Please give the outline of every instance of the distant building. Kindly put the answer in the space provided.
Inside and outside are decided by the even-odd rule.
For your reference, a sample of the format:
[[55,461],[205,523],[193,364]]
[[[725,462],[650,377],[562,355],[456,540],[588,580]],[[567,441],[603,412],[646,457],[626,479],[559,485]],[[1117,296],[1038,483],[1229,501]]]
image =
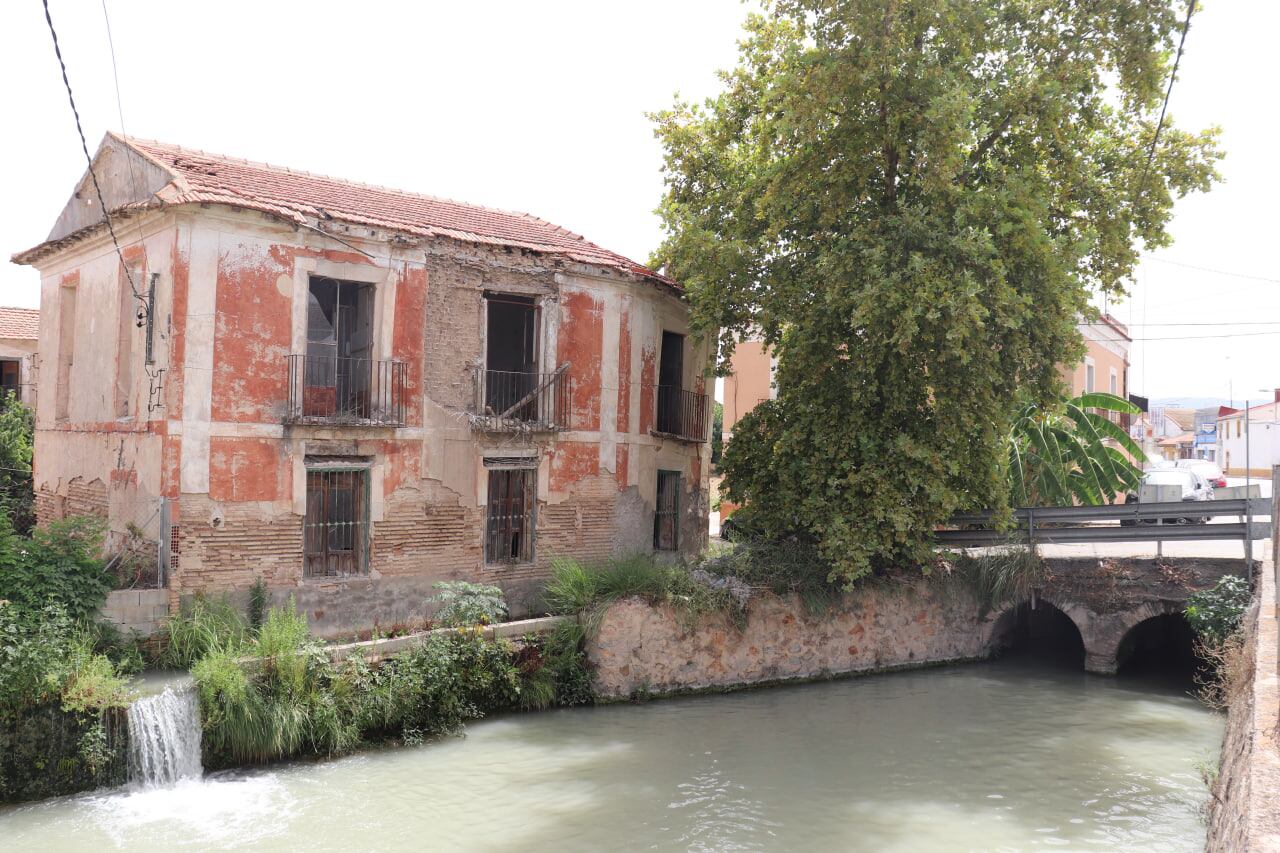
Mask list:
[[[1126,398],[1129,392],[1128,373],[1130,364],[1129,357],[1132,341],[1126,327],[1109,314],[1102,314],[1097,321],[1081,321],[1077,327],[1085,341],[1086,351],[1084,358],[1072,369],[1064,368],[1063,375],[1068,387],[1068,396],[1073,397],[1092,392],[1105,392]],[[1123,421],[1127,424],[1127,419],[1116,418]]]
[[1249,407],[1247,419],[1245,410],[1236,410],[1225,407],[1216,421],[1216,460],[1227,474],[1245,475],[1246,463],[1254,476],[1268,476],[1273,465],[1280,461],[1280,389],[1276,389],[1272,401]]
[[38,361],[39,311],[34,309],[7,307],[0,307],[0,393],[11,392],[16,398],[34,408],[36,397],[36,380]]

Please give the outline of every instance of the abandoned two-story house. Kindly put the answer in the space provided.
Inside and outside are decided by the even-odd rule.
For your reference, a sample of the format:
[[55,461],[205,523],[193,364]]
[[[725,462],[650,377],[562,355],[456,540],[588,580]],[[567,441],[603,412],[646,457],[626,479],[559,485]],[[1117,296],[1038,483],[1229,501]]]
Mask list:
[[44,243],[13,257],[42,274],[40,349],[45,368],[36,416],[35,485],[39,520],[89,512],[106,518],[113,536],[156,540],[172,605],[194,591],[245,590],[260,577],[278,600],[292,593],[322,634],[417,618],[438,580],[463,579],[501,585],[518,612],[536,608],[536,589],[557,556],[592,561],[637,551],[694,552],[706,541],[709,408],[703,385],[710,350],[688,336],[687,312],[676,282],[541,219],[108,134],[93,164],[120,247],[118,254],[87,172]]

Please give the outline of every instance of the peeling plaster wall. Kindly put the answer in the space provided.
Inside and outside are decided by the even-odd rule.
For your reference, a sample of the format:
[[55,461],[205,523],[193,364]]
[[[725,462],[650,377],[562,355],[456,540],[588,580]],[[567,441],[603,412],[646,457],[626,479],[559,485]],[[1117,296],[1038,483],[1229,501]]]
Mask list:
[[[158,499],[163,492],[163,455],[167,434],[164,409],[149,404],[162,401],[168,374],[154,381],[143,365],[146,332],[132,321],[120,323],[122,301],[132,315],[140,303],[120,294],[126,283],[110,239],[96,239],[50,261],[41,268],[41,319],[39,347],[44,359],[46,392],[37,400],[34,469],[37,515],[40,522],[75,514],[93,514],[109,519],[111,534],[123,538],[128,525],[137,525],[150,540],[159,537]],[[174,328],[172,290],[179,226],[173,215],[154,215],[133,220],[119,232],[126,262],[136,265],[135,287],[145,295],[151,274],[158,274],[153,339],[155,369],[167,365]],[[59,363],[66,353],[73,359],[65,418],[58,415]],[[122,413],[116,385],[122,354],[129,353],[131,382],[123,398],[128,409]],[[70,290],[75,290],[74,313],[62,301]],[[128,335],[122,347],[120,334]]]
[[[242,592],[260,576],[278,597],[294,593],[322,632],[337,633],[421,616],[434,581],[461,578],[503,585],[517,614],[540,608],[539,589],[555,556],[594,560],[651,548],[658,469],[683,473],[681,550],[696,551],[705,544],[708,446],[653,436],[657,353],[663,329],[687,334],[687,308],[666,289],[601,270],[522,252],[436,240],[395,240],[367,229],[345,229],[339,240],[276,223],[264,216],[214,207],[176,209],[151,218],[144,238],[126,246],[158,278],[156,364],[164,370],[163,409],[147,413],[146,372],[135,368],[131,418],[117,418],[113,408],[120,304],[116,260],[108,241],[65,251],[42,267],[46,383],[56,375],[60,299],[65,285],[77,288],[70,416],[57,420],[52,389],[43,394],[38,414],[37,477],[42,519],[86,510],[110,517],[113,529],[154,510],[159,496],[171,498],[176,535],[170,601],[201,590]],[[308,287],[312,274],[365,282],[374,287],[374,357],[405,363],[404,426],[326,426],[286,424],[288,354],[305,352]],[[475,399],[475,371],[485,360],[485,292],[508,293],[537,298],[540,312],[539,370],[550,372],[567,363],[574,384],[571,428],[557,434],[478,433],[468,416]],[[370,464],[368,576],[341,580],[303,579],[302,540],[307,456],[359,457]],[[537,464],[536,559],[527,565],[485,566],[482,546],[487,490],[485,456],[531,455]],[[684,385],[701,390],[710,349],[690,340]]]

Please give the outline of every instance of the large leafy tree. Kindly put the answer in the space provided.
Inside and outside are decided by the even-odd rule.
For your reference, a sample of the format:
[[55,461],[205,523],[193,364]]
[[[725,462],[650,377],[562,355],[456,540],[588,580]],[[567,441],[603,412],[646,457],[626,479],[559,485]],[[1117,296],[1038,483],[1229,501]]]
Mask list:
[[1076,324],[1094,292],[1120,292],[1142,246],[1162,247],[1174,197],[1208,187],[1215,177],[1215,130],[1193,135],[1166,123],[1148,170],[1147,161],[1180,20],[1169,0],[776,0],[748,21],[737,69],[724,75],[725,92],[701,106],[681,103],[653,117],[665,152],[667,191],[660,209],[669,235],[655,258],[686,285],[696,328],[719,337],[722,370],[740,336],[760,334],[778,355],[777,395],[740,421],[724,457],[727,493],[768,536],[812,536],[847,580],[885,564],[928,560],[928,530],[956,510],[1009,503],[1008,436],[1021,399],[1045,404],[1060,393],[1059,365],[1073,363],[1082,351]]

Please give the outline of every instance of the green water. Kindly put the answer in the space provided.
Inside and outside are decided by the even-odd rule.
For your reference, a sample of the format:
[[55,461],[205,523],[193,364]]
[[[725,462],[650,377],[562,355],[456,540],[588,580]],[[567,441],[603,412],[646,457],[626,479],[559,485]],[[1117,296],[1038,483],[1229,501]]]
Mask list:
[[1203,849],[1205,830],[1198,814],[1208,797],[1196,765],[1216,757],[1223,722],[1180,691],[1157,683],[1108,679],[1022,661],[1004,661],[733,694],[506,717],[471,725],[465,736],[417,748],[388,749],[335,760],[216,775],[172,789],[104,792],[0,810],[0,850],[129,851],[228,849],[275,850],[854,850],[881,851],[990,850],[1190,851]]

